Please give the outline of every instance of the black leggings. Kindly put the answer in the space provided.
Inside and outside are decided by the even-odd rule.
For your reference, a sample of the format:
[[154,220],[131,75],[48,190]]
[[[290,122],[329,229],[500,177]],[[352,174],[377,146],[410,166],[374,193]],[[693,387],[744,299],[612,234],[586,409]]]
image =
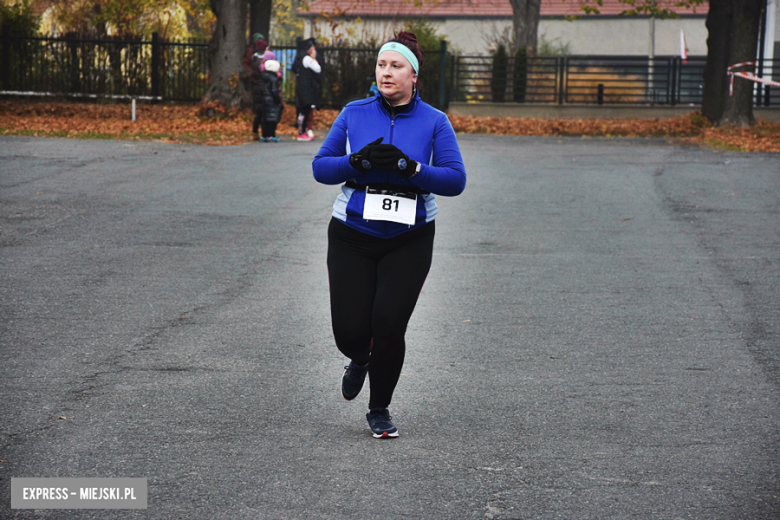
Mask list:
[[301,135],[307,132],[308,126],[310,123],[310,117],[312,114],[312,109],[311,105],[301,105],[296,107],[297,111],[297,120],[299,135]]
[[416,229],[388,239],[379,238],[355,230],[334,218],[329,225],[328,236],[329,242],[327,263],[329,275],[332,323],[336,345],[343,354],[361,366],[370,361],[369,371],[370,389],[369,408],[385,408],[389,405],[403,366],[405,351],[405,332],[431,265],[435,226],[433,221]]
[[262,131],[262,137],[275,137],[276,135],[277,122],[272,122],[264,121],[261,123]]

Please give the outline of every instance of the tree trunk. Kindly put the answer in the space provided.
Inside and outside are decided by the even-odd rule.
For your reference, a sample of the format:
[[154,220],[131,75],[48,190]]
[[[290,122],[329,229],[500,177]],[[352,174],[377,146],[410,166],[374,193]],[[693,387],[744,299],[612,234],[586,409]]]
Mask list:
[[[763,0],[732,0],[735,6],[731,37],[731,61],[729,65],[756,60],[760,20]],[[732,124],[740,126],[750,126],[756,123],[753,112],[753,95],[755,83],[741,78],[734,78],[733,95],[726,98],[723,114],[718,124]],[[740,69],[752,71],[756,68],[752,66],[746,69]]]
[[273,0],[249,0],[250,22],[249,32],[250,36],[256,33],[262,34],[265,40],[270,43],[270,27],[272,14]]
[[246,26],[247,4],[246,0],[211,0],[211,8],[218,19],[210,45],[212,54],[209,87],[203,101],[218,101],[228,108],[246,107],[251,105],[250,96],[239,79],[247,41]]
[[[763,0],[710,0],[706,25],[709,32],[707,41],[708,49],[707,61],[704,72],[704,83],[702,113],[711,121],[720,124],[733,124],[741,126],[747,126],[755,124],[753,112],[753,98],[754,82],[735,77],[733,95],[729,95],[730,77],[727,73],[728,66],[738,63],[755,61],[758,42],[759,25]],[[754,70],[747,67],[738,70]]]
[[713,123],[720,121],[728,94],[729,78],[726,72],[729,62],[731,51],[731,41],[725,35],[730,34],[733,7],[732,0],[710,0],[706,23],[708,31],[707,45],[708,49],[706,64],[703,73],[704,79],[702,109],[702,114]]
[[525,48],[529,55],[536,55],[538,44],[538,31],[540,15],[540,8],[541,0],[510,0],[513,12],[513,45],[512,54],[516,53],[519,48]]

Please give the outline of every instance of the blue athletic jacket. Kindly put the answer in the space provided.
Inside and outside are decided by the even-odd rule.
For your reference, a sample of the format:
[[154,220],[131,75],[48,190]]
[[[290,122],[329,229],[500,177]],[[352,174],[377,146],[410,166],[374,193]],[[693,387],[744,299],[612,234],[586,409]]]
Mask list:
[[[313,177],[320,183],[334,185],[348,182],[359,187],[374,184],[410,187],[418,192],[415,224],[411,226],[401,223],[363,219],[365,191],[344,185],[333,206],[333,216],[353,228],[378,237],[389,238],[418,227],[433,220],[438,211],[434,194],[456,197],[465,189],[466,173],[454,131],[446,115],[421,100],[416,93],[405,111],[394,115],[383,105],[380,93],[373,98],[352,102],[345,107],[337,118],[313,162]],[[349,156],[380,137],[384,137],[382,144],[393,144],[414,160],[421,163],[421,172],[407,180],[396,171],[384,170],[370,170],[363,174],[349,165]]]

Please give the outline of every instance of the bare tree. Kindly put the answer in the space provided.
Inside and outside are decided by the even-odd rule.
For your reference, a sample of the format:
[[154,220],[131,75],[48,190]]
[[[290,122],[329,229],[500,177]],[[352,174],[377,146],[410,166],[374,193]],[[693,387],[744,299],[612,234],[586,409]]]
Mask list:
[[529,55],[535,55],[538,49],[538,32],[540,13],[541,0],[510,0],[513,12],[513,38],[514,44],[513,53],[521,48],[525,48]]
[[211,8],[217,18],[214,33],[210,44],[212,61],[211,62],[209,87],[203,100],[210,101],[218,101],[228,108],[233,108],[249,105],[249,97],[245,87],[240,80],[242,60],[247,44],[246,28],[247,0],[211,0]]

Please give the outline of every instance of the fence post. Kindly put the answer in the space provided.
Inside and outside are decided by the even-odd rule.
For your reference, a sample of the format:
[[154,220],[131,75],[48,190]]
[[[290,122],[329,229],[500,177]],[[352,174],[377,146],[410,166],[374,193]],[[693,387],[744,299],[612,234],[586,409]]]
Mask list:
[[461,66],[461,61],[463,57],[460,55],[453,55],[453,59],[452,78],[453,78],[451,94],[452,100],[457,101],[465,101],[468,99],[462,99],[459,94],[461,90],[460,72]]
[[71,76],[70,80],[70,91],[74,93],[80,93],[81,90],[79,55],[79,35],[75,33],[68,33],[66,36],[70,54],[71,63],[70,72]]
[[446,89],[447,49],[447,44],[446,40],[440,40],[440,63],[439,86],[439,109],[443,111],[446,110],[447,105],[446,94]]
[[[159,36],[157,32],[152,32],[152,38],[151,77],[151,96],[155,99],[159,94],[159,73],[160,51],[160,47]],[[154,103],[157,100],[153,100]]]
[[558,98],[558,104],[562,105],[564,103],[565,77],[567,64],[567,60],[565,56],[559,57],[559,75]]
[[451,99],[454,95],[454,91],[456,68],[456,60],[454,54],[450,54],[450,70],[449,87],[447,105],[447,109]]
[[4,25],[2,32],[2,86],[3,90],[10,90],[10,33],[9,25]]
[[526,47],[521,46],[514,55],[514,68],[512,76],[513,78],[513,95],[512,100],[516,103],[523,103],[526,101],[526,97],[528,84],[528,65],[529,59]]
[[677,102],[677,82],[678,74],[677,67],[678,61],[676,57],[672,57],[669,64],[669,83],[670,83],[668,91],[669,93],[669,102],[670,106],[675,106]]

